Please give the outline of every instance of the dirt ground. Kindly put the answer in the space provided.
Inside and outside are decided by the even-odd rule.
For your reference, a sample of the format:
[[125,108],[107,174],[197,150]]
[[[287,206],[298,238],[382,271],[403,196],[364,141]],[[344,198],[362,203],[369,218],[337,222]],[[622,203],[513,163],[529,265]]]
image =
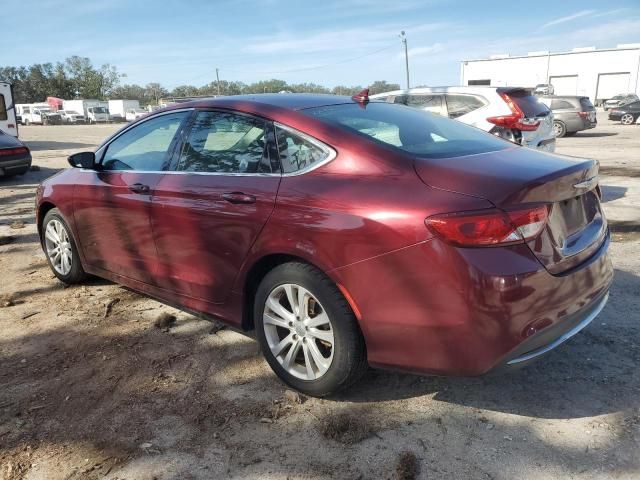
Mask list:
[[[531,367],[506,374],[474,378],[440,378],[372,371],[350,391],[332,399],[305,398],[286,390],[262,359],[256,341],[101,280],[67,288],[54,278],[39,247],[34,222],[34,189],[38,182],[65,167],[68,153],[94,148],[115,126],[22,127],[20,135],[33,151],[35,169],[24,176],[0,181],[0,479],[325,479],[419,478],[424,479],[640,479],[640,126],[611,125],[600,112],[601,124],[594,130],[558,140],[558,153],[596,158],[601,161],[606,209],[615,236],[610,250],[617,273],[608,306],[589,328]],[[176,316],[175,324],[167,326],[154,324],[162,313]]]

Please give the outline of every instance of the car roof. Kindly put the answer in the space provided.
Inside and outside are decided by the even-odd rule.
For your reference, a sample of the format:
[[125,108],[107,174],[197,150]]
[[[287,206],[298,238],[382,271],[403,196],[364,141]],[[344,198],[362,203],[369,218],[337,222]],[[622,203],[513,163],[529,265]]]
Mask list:
[[250,94],[229,96],[212,98],[207,98],[172,104],[166,108],[214,107],[221,106],[242,110],[242,106],[248,103],[282,108],[289,110],[299,110],[322,106],[349,103],[353,103],[352,97],[327,94],[290,93],[276,94],[266,93],[268,94]]

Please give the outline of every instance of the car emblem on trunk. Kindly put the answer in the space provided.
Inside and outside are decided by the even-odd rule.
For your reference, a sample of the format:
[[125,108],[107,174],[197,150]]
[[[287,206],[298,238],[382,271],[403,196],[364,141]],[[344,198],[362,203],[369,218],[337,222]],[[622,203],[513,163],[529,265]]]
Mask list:
[[574,184],[573,187],[577,189],[591,189],[597,182],[597,176],[594,176],[584,181]]

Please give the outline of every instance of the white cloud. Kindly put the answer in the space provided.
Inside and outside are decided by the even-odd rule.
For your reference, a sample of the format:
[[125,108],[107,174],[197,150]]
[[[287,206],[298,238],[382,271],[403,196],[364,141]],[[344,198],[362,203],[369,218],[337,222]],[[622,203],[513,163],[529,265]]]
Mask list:
[[568,22],[587,16],[593,15],[597,11],[593,10],[583,10],[574,14],[563,17],[561,17],[546,23],[541,26],[541,29],[545,29],[549,27],[554,26]]
[[[416,57],[423,56],[431,54],[435,54],[443,52],[445,50],[445,46],[441,43],[435,43],[435,44],[428,46],[412,48],[408,48],[408,54],[411,59]],[[402,52],[397,55],[398,58],[404,58],[404,52]]]

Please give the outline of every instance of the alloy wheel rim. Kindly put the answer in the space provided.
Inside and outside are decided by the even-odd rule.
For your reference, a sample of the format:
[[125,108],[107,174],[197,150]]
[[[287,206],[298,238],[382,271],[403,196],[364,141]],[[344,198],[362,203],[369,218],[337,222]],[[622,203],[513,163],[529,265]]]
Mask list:
[[630,114],[626,114],[622,117],[621,121],[623,124],[628,125],[632,123],[633,122],[633,118]]
[[45,231],[45,246],[49,260],[55,271],[62,275],[67,275],[71,271],[73,256],[69,236],[67,230],[58,219],[52,219],[47,224]]
[[562,128],[559,123],[554,123],[553,127],[554,129],[555,136],[559,136],[562,132]]
[[265,304],[263,316],[264,333],[272,355],[288,373],[302,380],[316,380],[325,375],[332,363],[335,343],[332,325],[328,314],[314,295],[308,290],[298,284],[284,284],[278,286],[271,291]]

